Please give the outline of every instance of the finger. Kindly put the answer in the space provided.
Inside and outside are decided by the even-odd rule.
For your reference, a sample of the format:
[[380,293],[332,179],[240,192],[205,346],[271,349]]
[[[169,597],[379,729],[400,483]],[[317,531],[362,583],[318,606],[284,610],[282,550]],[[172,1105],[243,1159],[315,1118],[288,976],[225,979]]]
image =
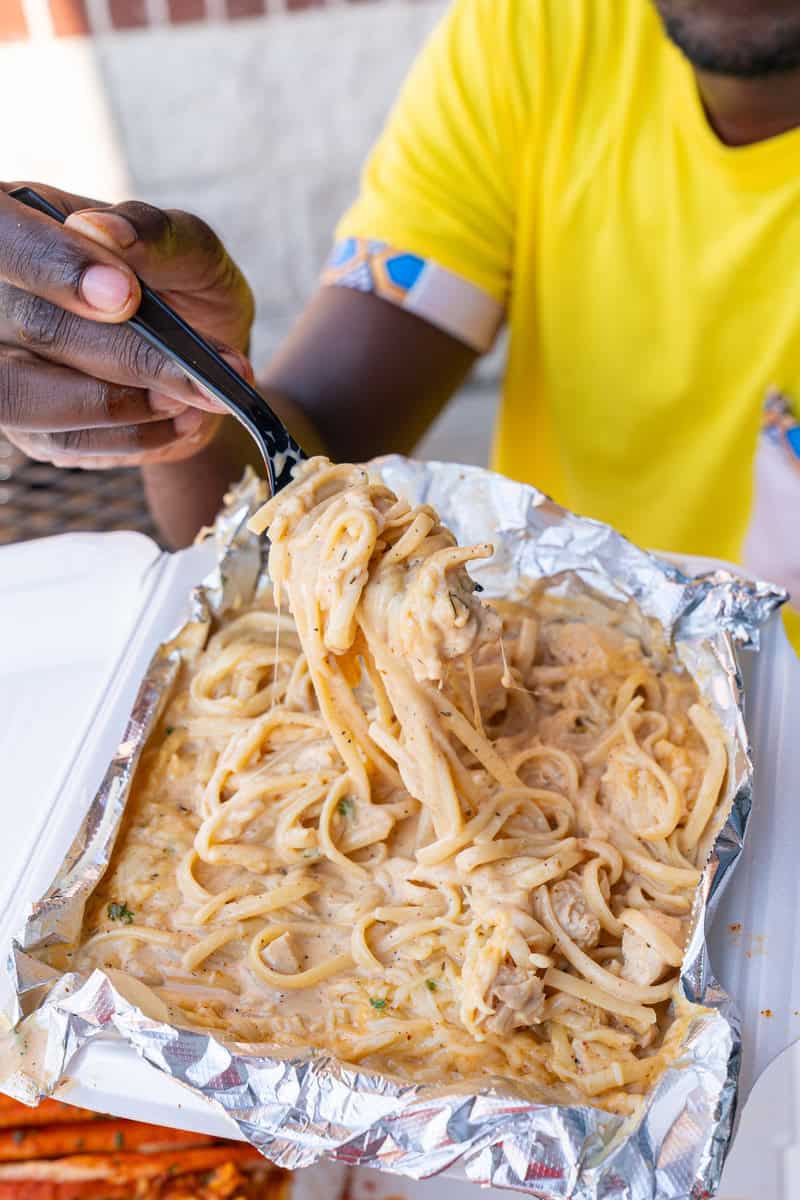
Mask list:
[[221,418],[210,414],[196,412],[184,414],[195,419],[189,429],[177,430],[175,421],[165,421],[155,425],[140,427],[150,431],[142,437],[137,427],[113,430],[101,429],[52,434],[10,431],[8,435],[13,444],[33,459],[60,467],[84,467],[88,469],[103,469],[175,462],[194,456],[207,446],[216,434]]
[[131,430],[131,436],[125,437],[118,431],[118,436],[108,440],[106,430],[83,431],[83,436],[70,438],[68,434],[26,433],[16,430],[7,432],[8,439],[34,461],[52,463],[54,467],[83,468],[90,470],[106,470],[116,467],[140,467],[181,461],[198,454],[215,436],[222,418],[206,413],[194,413],[200,423],[191,432],[183,433],[175,432],[173,421],[163,421],[163,436],[142,440]]
[[176,438],[176,429],[172,420],[162,420],[157,422],[91,429],[77,429],[39,434],[40,444],[59,454],[68,454],[83,458],[107,455],[130,454],[141,454],[168,446]]
[[71,214],[67,221],[67,227],[93,239],[113,253],[125,251],[125,259],[148,284],[160,290],[174,288],[178,278],[181,291],[198,292],[213,288],[226,281],[225,276],[236,269],[220,240],[207,223],[195,215],[176,210],[163,210],[142,202],[132,201],[108,207],[91,208]]
[[72,313],[98,321],[118,322],[126,320],[135,313],[141,298],[139,285],[133,270],[115,254],[67,227],[11,198],[7,184],[0,188],[0,280],[32,293]]
[[84,429],[28,435],[40,452],[44,452],[50,460],[61,466],[71,460],[88,461],[97,458],[107,457],[154,458],[160,450],[170,450],[178,440],[192,441],[203,428],[203,414],[192,413],[193,420],[190,425],[176,425],[180,418],[153,423],[95,429]]
[[75,316],[30,293],[0,284],[0,344],[24,350],[46,360],[67,365],[84,374],[98,377],[117,385],[155,390],[176,401],[211,412],[228,411],[217,401],[212,399],[188,378],[179,367],[128,326],[109,326]]
[[147,423],[177,416],[187,410],[180,403],[162,395],[123,385],[114,384],[16,350],[0,347],[0,428],[12,428],[24,431],[61,431]]

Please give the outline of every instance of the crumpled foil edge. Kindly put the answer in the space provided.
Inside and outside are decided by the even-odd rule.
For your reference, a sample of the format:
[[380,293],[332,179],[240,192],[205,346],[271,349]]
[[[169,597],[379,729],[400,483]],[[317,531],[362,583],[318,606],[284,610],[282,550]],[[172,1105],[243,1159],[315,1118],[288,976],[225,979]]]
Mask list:
[[[740,854],[752,797],[752,768],[741,708],[741,684],[732,642],[756,649],[759,628],[786,597],[780,589],[718,570],[694,578],[636,547],[607,526],[568,513],[535,489],[481,469],[391,457],[376,464],[389,486],[413,500],[434,505],[460,541],[493,540],[496,557],[473,572],[489,594],[511,594],[526,578],[571,578],[613,602],[635,601],[647,617],[656,617],[725,724],[730,749],[729,814],[716,839],[701,886],[681,977],[685,998],[696,1006],[679,1053],[648,1094],[644,1112],[636,1121],[588,1107],[534,1104],[505,1082],[481,1091],[408,1084],[340,1063],[321,1053],[281,1054],[279,1050],[223,1044],[207,1033],[174,1028],[119,971],[58,974],[29,953],[55,941],[70,941],[80,928],[85,902],[109,862],[139,755],[169,693],[179,665],[181,633],[157,653],[143,681],[125,735],[55,882],[33,911],[7,957],[16,992],[15,1026],[0,1048],[2,1090],[30,1104],[53,1091],[82,1045],[112,1032],[123,1039],[147,1062],[205,1096],[234,1120],[247,1140],[278,1165],[291,1169],[312,1164],[327,1154],[343,1162],[423,1178],[456,1167],[477,1183],[567,1200],[697,1200],[715,1193],[734,1123],[741,1037],[735,1006],[713,978],[705,942],[705,926]],[[202,637],[213,616],[246,601],[265,585],[266,545],[246,532],[245,521],[262,496],[262,483],[250,472],[230,494],[214,528],[218,564],[193,597],[187,629]]]

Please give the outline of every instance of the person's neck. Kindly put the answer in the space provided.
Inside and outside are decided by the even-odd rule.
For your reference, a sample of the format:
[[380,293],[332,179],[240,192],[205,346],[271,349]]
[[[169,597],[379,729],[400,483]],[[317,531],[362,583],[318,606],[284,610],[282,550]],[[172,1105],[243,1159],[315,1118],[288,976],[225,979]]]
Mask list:
[[761,141],[800,126],[800,69],[759,78],[745,79],[714,74],[695,68],[699,90],[709,121],[717,135],[726,145],[741,146]]

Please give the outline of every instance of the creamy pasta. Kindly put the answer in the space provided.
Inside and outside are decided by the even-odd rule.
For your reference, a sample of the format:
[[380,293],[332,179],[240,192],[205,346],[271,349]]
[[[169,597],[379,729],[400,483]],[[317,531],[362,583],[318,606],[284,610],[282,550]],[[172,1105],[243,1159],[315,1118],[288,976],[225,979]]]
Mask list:
[[273,594],[226,616],[204,646],[187,656],[174,693],[141,761],[113,862],[89,904],[80,944],[67,952],[72,966],[117,968],[148,984],[178,1019],[234,1040],[316,1049],[415,1081],[512,1080],[542,1101],[585,1101],[628,1113],[674,1051],[679,1032],[674,999],[693,901],[718,817],[728,758],[720,728],[689,675],[632,615],[591,600],[571,601],[537,585],[522,601],[482,602],[465,566],[492,553],[487,545],[460,548],[431,509],[402,502],[366,469],[314,459],[255,517],[255,530],[269,529]]

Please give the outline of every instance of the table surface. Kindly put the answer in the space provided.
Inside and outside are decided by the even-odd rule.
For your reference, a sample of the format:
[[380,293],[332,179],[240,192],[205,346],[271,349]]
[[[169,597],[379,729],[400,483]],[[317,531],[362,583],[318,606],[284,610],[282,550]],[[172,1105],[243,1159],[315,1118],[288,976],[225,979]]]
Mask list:
[[0,434],[0,546],[67,532],[134,530],[158,539],[148,511],[139,472],[132,468],[97,471],[58,468],[26,458]]

